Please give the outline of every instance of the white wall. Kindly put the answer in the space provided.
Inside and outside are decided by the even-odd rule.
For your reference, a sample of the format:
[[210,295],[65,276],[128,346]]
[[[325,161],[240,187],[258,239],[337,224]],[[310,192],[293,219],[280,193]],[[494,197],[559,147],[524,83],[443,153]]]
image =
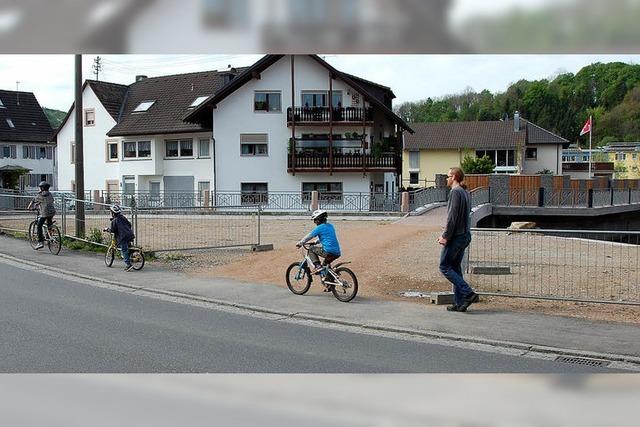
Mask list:
[[[85,109],[93,108],[95,112],[95,126],[83,126],[84,170],[84,186],[86,190],[105,189],[105,180],[119,180],[119,162],[107,162],[106,155],[106,139],[119,141],[119,138],[107,138],[106,133],[115,126],[116,122],[106,110],[101,103],[89,85],[87,85],[83,93],[83,116]],[[71,142],[75,140],[75,107],[69,118],[57,136],[57,160],[58,164],[57,173],[58,190],[71,191],[71,182],[75,180],[75,165],[71,163]]]
[[[291,128],[287,127],[286,109],[291,105],[291,70],[290,57],[286,56],[262,72],[261,78],[250,81],[218,104],[217,108],[213,110],[214,135],[216,147],[217,181],[217,191],[240,191],[242,182],[267,182],[269,191],[301,191],[301,182],[343,182],[343,192],[369,192],[371,177],[360,173],[308,173],[298,172],[294,175],[287,172],[288,141],[291,136]],[[295,105],[300,107],[302,91],[329,89],[329,74],[327,70],[308,56],[295,56]],[[241,133],[268,133],[268,156],[260,157],[241,157],[240,152],[240,137]],[[254,112],[254,94],[255,90],[276,90],[281,92],[282,111],[272,113]],[[332,90],[342,90],[344,107],[351,105],[351,97],[347,95],[347,90],[354,91],[341,81],[335,79],[332,84]],[[296,136],[305,133],[328,133],[328,127],[310,127],[296,126]],[[362,134],[362,126],[347,127],[335,126],[334,133],[357,132]],[[367,128],[366,133],[371,134],[371,129]],[[379,181],[383,182],[384,178],[380,175]],[[364,101],[361,96],[360,108]]]
[[562,174],[561,165],[561,149],[558,144],[530,145],[528,143],[527,148],[537,148],[537,160],[525,159],[524,162],[523,174],[530,175],[545,169],[552,171],[556,175]]
[[0,167],[11,165],[23,167],[30,170],[29,174],[34,174],[38,175],[43,174],[49,174],[53,175],[55,173],[54,166],[54,159],[25,159],[23,156],[23,147],[26,146],[49,147],[55,154],[55,145],[51,144],[37,143],[28,143],[4,141],[0,142],[0,146],[8,145],[16,147],[16,158],[0,158]]

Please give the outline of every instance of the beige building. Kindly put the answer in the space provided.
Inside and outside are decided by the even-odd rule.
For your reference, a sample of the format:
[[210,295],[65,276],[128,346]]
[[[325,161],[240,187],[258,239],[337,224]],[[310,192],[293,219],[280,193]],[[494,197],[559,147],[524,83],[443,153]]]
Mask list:
[[526,174],[550,173],[557,175],[562,173],[562,146],[568,146],[569,141],[526,120],[521,118],[516,113],[514,120],[498,121],[415,123],[410,124],[415,134],[404,134],[402,181],[402,187],[424,187],[433,185],[436,174],[446,174],[450,167],[460,166],[465,156],[481,157],[486,155],[492,159],[495,173]]

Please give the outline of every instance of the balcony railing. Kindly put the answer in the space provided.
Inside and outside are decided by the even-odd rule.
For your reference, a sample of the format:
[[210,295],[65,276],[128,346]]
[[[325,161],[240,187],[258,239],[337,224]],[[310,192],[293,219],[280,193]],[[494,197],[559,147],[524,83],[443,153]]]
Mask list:
[[373,170],[377,169],[382,170],[394,170],[398,167],[399,157],[394,153],[383,153],[379,156],[374,156],[370,154],[335,154],[330,158],[329,153],[296,153],[295,160],[290,153],[288,159],[288,170],[294,169],[300,171],[307,169],[310,170]]
[[373,108],[343,107],[297,107],[293,108],[289,107],[287,110],[287,121],[292,123],[292,110],[294,113],[295,122],[307,122],[328,123],[330,120],[337,123],[344,122],[352,123],[355,122],[368,122],[373,121]]

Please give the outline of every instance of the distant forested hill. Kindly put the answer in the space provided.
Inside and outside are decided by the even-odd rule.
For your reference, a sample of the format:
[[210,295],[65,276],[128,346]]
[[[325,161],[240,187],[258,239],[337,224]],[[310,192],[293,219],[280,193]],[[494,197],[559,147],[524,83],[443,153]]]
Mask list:
[[49,108],[43,107],[43,110],[53,128],[56,129],[59,127],[63,120],[66,115],[66,112]]

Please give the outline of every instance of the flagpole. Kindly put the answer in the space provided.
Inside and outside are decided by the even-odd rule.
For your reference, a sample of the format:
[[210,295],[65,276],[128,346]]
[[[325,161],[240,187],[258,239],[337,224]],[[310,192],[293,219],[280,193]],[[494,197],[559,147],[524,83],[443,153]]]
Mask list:
[[592,132],[593,128],[592,121],[592,117],[590,114],[589,121],[590,126],[589,137],[589,179],[593,178],[592,177]]

